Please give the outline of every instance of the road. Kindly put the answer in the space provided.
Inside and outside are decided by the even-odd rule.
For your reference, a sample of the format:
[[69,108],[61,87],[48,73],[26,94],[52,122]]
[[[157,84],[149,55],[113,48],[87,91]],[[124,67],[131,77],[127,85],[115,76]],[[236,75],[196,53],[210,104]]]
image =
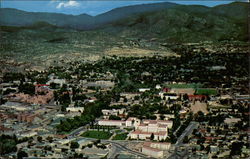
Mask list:
[[123,141],[114,141],[106,140],[102,140],[102,142],[111,143],[113,148],[114,147],[116,147],[111,149],[113,149],[111,155],[110,153],[109,158],[111,159],[115,158],[117,154],[119,154],[120,151],[125,151],[137,156],[144,158],[146,158],[155,159],[144,154],[137,151],[132,150],[128,148],[119,142],[126,143]]
[[68,138],[72,138],[81,134],[86,131],[87,131],[87,128],[85,128],[89,125],[85,125],[85,126],[80,127],[75,130],[72,131],[68,136]]
[[186,128],[182,134],[178,139],[175,145],[176,146],[177,146],[181,145],[185,136],[189,136],[193,131],[194,129],[198,127],[198,123],[196,122],[190,122],[189,126]]
[[[121,151],[125,151],[137,156],[144,158],[149,158],[147,155],[144,154],[137,151],[132,150],[123,145],[124,144],[134,142],[132,141],[118,141],[106,140],[102,140],[100,141],[104,143],[108,143],[112,144],[112,147],[111,152],[108,158],[113,159],[119,154],[120,154]],[[86,126],[89,126],[87,125],[85,126],[79,127],[79,128],[71,132],[68,136],[69,139],[74,138],[74,137],[80,135],[78,134],[85,132],[83,131],[87,131],[87,130]],[[133,141],[136,142],[143,142],[141,141]],[[150,158],[150,159],[154,159],[152,158]]]
[[170,152],[173,154],[167,158],[170,159],[181,159],[186,158],[184,157],[188,154],[188,150],[184,147],[184,149],[180,149],[180,148],[183,144],[183,140],[185,136],[189,136],[193,131],[193,130],[197,128],[199,124],[198,122],[190,122],[189,126],[185,129],[181,136],[178,138],[176,143],[173,148],[173,152]]

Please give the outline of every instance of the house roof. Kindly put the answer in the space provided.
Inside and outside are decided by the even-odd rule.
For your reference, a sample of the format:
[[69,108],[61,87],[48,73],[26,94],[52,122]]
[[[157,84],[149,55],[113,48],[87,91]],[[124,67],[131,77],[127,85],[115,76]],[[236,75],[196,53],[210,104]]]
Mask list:
[[50,86],[47,84],[36,84],[35,86],[41,87],[42,86]]
[[116,122],[125,123],[125,121],[119,120],[112,120],[104,119],[99,121],[108,122]]

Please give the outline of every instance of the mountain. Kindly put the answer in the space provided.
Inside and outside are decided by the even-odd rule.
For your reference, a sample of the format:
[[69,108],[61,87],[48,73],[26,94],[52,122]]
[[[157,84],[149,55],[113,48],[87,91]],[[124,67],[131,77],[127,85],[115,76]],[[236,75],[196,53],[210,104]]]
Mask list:
[[1,18],[0,19],[0,25],[15,26],[27,26],[32,24],[38,21],[42,21],[61,27],[71,28],[78,29],[92,29],[111,22],[133,15],[140,13],[152,11],[156,11],[173,7],[178,5],[176,4],[167,2],[165,3],[145,4],[130,6],[123,7],[114,9],[105,13],[95,16],[91,16],[86,14],[76,15],[77,16],[55,13],[30,12],[29,12],[8,8],[1,8],[0,11]]
[[61,14],[55,13],[51,13],[31,12],[27,12],[15,9],[5,8],[1,8],[0,11],[1,18],[0,19],[0,25],[13,26],[27,26],[32,25],[37,22],[42,21],[49,23],[56,26],[63,27],[76,28],[80,27],[83,29],[88,28],[92,20],[92,16],[85,14],[77,15],[79,16]]
[[[156,38],[164,42],[188,42],[211,41],[234,40],[248,41],[248,23],[247,18],[249,7],[249,3],[235,2],[230,4],[213,7],[212,8],[203,6],[195,5],[180,5],[163,10],[157,11],[147,12],[115,21],[108,25],[102,27],[103,30],[118,34],[124,37],[136,37],[142,39],[147,39]],[[235,16],[234,13],[238,13]]]
[[[213,7],[209,7],[198,5],[178,5],[173,3],[165,2],[166,3],[144,4],[117,8],[102,14],[95,16],[91,16],[86,14],[76,15],[77,16],[54,13],[40,13],[20,11],[21,10],[4,8],[0,9],[0,25],[5,26],[13,26],[30,27],[29,29],[37,29],[51,31],[56,30],[56,31],[60,30],[58,27],[66,29],[64,31],[72,29],[87,30],[95,30],[104,31],[116,35],[124,37],[133,37],[143,39],[150,39],[155,38],[162,42],[188,42],[211,41],[236,40],[248,41],[248,19],[249,3],[241,2],[235,2],[228,4]],[[9,28],[5,28],[5,30],[14,31],[20,29],[15,27]]]
[[141,13],[156,11],[167,9],[178,6],[178,4],[167,2],[163,3],[159,3],[147,4],[142,4],[138,5],[128,6],[117,8],[114,9],[105,13],[98,15],[94,17],[96,23],[102,24],[104,23],[108,23],[121,19],[131,16],[134,16]]

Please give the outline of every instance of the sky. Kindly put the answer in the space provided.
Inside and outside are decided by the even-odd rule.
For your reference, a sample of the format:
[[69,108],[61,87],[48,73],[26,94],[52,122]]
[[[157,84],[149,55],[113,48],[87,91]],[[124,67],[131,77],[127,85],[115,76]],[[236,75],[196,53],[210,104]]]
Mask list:
[[[172,0],[158,1],[146,0],[148,1],[143,0],[137,1],[129,0],[125,1],[117,0],[111,0],[107,1],[103,0],[96,1],[92,0],[86,1],[88,0],[45,0],[47,1],[30,0],[26,1],[22,0],[0,0],[1,4],[0,8],[14,8],[26,11],[35,12],[49,12],[60,13],[77,15],[85,13],[94,16],[108,11],[115,8],[124,6],[140,4],[153,3],[162,2],[166,2],[166,1],[175,3],[188,5],[193,4],[209,6],[210,7],[218,5],[223,4],[231,3],[233,1],[227,0],[203,0],[197,1],[188,0],[190,1]],[[239,0],[242,1],[248,1],[246,0]]]

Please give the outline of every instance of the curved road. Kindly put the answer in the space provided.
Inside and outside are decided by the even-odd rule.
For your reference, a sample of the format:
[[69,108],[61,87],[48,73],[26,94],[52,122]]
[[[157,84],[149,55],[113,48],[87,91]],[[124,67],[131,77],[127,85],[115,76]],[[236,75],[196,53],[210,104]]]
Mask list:
[[[117,142],[106,140],[102,140],[102,142],[106,142],[110,143],[114,146],[115,146],[117,150],[115,151],[121,150],[126,151],[130,153],[138,156],[144,158],[146,158],[155,159],[144,154],[137,151],[132,150],[121,144]],[[109,157],[111,158],[115,157],[114,156],[114,154]]]

